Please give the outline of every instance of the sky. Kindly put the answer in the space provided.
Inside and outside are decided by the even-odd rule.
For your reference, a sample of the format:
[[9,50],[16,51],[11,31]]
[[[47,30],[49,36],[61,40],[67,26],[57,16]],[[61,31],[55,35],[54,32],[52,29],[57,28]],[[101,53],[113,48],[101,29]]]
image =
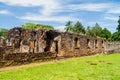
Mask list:
[[33,22],[37,23],[50,25],[54,26],[55,29],[59,29],[64,30],[65,26],[65,25],[68,21],[72,21],[74,25],[76,23],[74,22],[80,21],[84,27],[91,26],[89,27],[93,27],[97,22],[102,28],[108,28],[111,32],[115,32],[118,24],[118,20],[120,15],[120,0],[0,0],[0,28],[7,28],[9,29],[14,27],[18,27],[26,23],[27,22]]

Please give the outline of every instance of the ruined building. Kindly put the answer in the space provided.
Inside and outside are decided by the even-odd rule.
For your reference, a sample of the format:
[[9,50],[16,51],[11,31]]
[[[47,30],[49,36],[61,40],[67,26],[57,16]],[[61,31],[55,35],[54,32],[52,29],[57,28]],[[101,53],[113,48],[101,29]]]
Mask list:
[[[51,52],[55,53],[59,56],[71,56],[84,55],[88,55],[98,53],[104,53],[105,49],[105,45],[103,40],[101,39],[91,37],[80,35],[68,33],[62,32],[58,32],[54,30],[50,30],[48,31],[43,29],[39,30],[31,30],[20,28],[13,28],[8,31],[7,36],[5,40],[4,46],[5,48],[5,53],[36,53],[47,52]],[[1,41],[1,45],[3,42],[4,41]],[[1,46],[2,48],[2,45]]]
[[86,56],[95,54],[120,52],[120,43],[118,42],[113,42],[105,41],[99,38],[95,38],[86,36],[84,35],[80,35],[63,32],[58,32],[54,30],[46,30],[42,29],[38,30],[33,30],[25,29],[17,27],[17,28],[10,29],[7,34],[6,38],[0,38],[0,66],[6,66],[20,64],[26,63],[33,62],[37,60],[41,60],[55,58],[56,56],[59,57],[65,57],[82,56]]
[[4,53],[36,53],[47,52],[51,52],[55,53],[59,56],[72,56],[83,55],[87,55],[99,53],[113,52],[118,52],[120,47],[120,43],[118,42],[113,42],[105,41],[99,38],[95,38],[82,35],[73,34],[64,32],[58,32],[54,30],[43,30],[45,29],[35,30],[24,29],[19,27],[11,29],[10,29],[7,34],[6,38],[1,37],[0,40],[0,48],[3,49],[3,48],[5,49],[0,51],[1,54],[3,50]]

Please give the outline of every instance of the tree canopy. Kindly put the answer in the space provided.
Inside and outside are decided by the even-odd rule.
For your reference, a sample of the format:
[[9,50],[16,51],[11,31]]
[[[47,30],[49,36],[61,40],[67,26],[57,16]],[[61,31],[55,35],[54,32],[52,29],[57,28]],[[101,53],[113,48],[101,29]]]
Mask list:
[[111,40],[114,41],[120,41],[120,32],[116,32],[112,34]]
[[72,26],[72,21],[68,21],[65,26],[66,26],[65,29],[66,32],[74,33],[81,34],[85,34],[85,29],[83,25],[78,21],[73,25]]
[[112,36],[110,31],[106,28],[104,28],[101,32],[101,37],[107,40],[111,40],[111,36]]
[[93,36],[96,37],[100,37],[101,35],[102,28],[100,27],[98,23],[97,22],[93,28],[92,27]]
[[79,33],[84,34],[85,34],[85,29],[82,24],[78,21],[74,24],[73,31],[75,33],[81,34]]
[[5,37],[8,30],[9,29],[1,28],[0,29],[0,36]]
[[53,30],[54,29],[53,26],[41,24],[31,23],[33,22],[28,22],[21,26],[22,28],[34,30],[38,29],[42,29]]
[[88,36],[94,37],[98,37],[102,38],[106,40],[111,40],[112,35],[110,31],[106,28],[102,29],[102,27],[97,23],[92,27],[88,26],[85,30],[85,27],[78,21],[73,25],[72,26],[72,21],[68,21],[66,25],[65,24],[66,28],[65,27],[66,32],[68,32],[78,34],[84,34]]
[[119,33],[120,31],[120,17],[119,15],[118,26],[117,28],[116,28]]
[[111,40],[114,41],[120,41],[120,17],[119,15],[118,24],[118,25],[116,29],[117,31],[112,34]]
[[92,27],[88,26],[86,29],[86,35],[89,36],[94,36],[94,32],[92,31]]
[[63,29],[65,29],[65,32],[73,32],[73,28],[72,21],[68,21],[65,26],[67,26]]

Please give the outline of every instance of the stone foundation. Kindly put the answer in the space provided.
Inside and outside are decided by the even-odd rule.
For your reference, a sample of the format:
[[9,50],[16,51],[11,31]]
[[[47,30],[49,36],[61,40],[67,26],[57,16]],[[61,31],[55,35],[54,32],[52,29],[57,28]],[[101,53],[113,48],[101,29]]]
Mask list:
[[57,56],[55,54],[50,52],[45,52],[47,53],[43,52],[45,53],[18,53],[6,54],[0,55],[0,67],[8,66],[13,65],[19,65],[33,62],[38,61],[40,61],[41,59],[41,61],[49,59],[53,59]]

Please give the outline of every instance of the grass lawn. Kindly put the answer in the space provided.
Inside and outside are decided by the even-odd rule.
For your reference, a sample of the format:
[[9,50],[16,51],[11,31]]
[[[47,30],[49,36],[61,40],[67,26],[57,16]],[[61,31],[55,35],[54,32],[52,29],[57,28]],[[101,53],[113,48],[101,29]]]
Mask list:
[[0,72],[0,80],[120,80],[120,54],[112,54],[110,55],[99,55],[87,57],[74,58],[59,62],[57,62],[49,64],[45,64],[37,66],[27,67],[21,69],[13,70],[8,71]]

